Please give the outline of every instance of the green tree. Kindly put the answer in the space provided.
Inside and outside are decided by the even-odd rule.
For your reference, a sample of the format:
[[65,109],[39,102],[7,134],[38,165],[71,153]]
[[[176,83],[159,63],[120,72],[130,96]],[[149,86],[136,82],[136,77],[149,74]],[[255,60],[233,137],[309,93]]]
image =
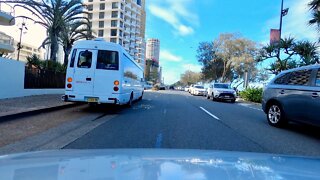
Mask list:
[[313,0],[308,4],[310,9],[312,12],[311,19],[309,20],[309,24],[312,25],[316,25],[318,30],[320,30],[320,10],[319,12],[320,4],[320,0]]
[[198,61],[203,65],[202,72],[204,80],[215,81],[223,81],[221,82],[232,81],[234,74],[239,75],[243,75],[245,71],[254,72],[256,67],[256,62],[253,60],[257,53],[256,43],[244,38],[239,35],[235,34],[225,33],[227,34],[222,34],[216,39],[212,42],[204,42],[200,43],[198,49],[197,54]]
[[56,55],[58,50],[59,40],[62,33],[68,25],[77,20],[85,20],[89,21],[87,17],[83,17],[83,14],[88,13],[84,11],[84,6],[81,0],[46,0],[48,1],[40,0],[42,1],[34,0],[16,0],[12,1],[0,1],[0,2],[13,3],[16,5],[13,7],[21,7],[31,12],[35,17],[30,17],[22,15],[23,16],[17,16],[16,18],[20,17],[31,20],[35,23],[39,24],[47,30],[47,34],[48,38],[43,42],[43,45],[50,43],[50,60],[56,61]]
[[91,28],[88,21],[78,20],[80,21],[75,21],[71,22],[65,26],[65,30],[61,32],[61,37],[60,39],[63,46],[64,54],[64,65],[67,65],[68,61],[68,57],[70,53],[72,47],[75,41],[77,41],[83,39],[91,39],[95,37],[92,34]]
[[189,70],[186,71],[182,74],[180,78],[180,82],[184,84],[184,85],[188,85],[195,84],[201,80],[201,73],[194,72]]
[[318,46],[314,43],[307,41],[300,41],[296,42],[295,38],[289,38],[282,39],[278,44],[268,45],[263,47],[260,51],[258,55],[256,61],[260,62],[271,59],[275,60],[268,69],[273,73],[276,74],[280,73],[281,71],[301,66],[313,64],[319,61],[317,52]]

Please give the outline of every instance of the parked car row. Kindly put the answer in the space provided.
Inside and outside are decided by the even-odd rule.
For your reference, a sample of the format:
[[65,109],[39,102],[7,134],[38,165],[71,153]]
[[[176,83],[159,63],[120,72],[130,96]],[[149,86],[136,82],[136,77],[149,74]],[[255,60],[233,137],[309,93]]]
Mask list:
[[214,84],[210,84],[208,88],[204,88],[204,86],[200,85],[191,85],[190,87],[186,87],[185,90],[185,91],[190,93],[191,95],[195,95],[200,96],[198,95],[204,96],[208,99],[216,100],[220,100],[231,101],[233,104],[236,100],[236,96],[237,97],[236,91],[231,88],[230,84],[224,83],[212,83]]

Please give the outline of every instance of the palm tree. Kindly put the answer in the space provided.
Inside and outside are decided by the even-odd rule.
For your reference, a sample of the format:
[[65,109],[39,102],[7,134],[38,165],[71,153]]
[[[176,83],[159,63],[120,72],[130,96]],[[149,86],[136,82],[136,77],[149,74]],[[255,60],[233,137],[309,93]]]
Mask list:
[[319,63],[319,57],[317,52],[318,48],[317,43],[312,43],[308,41],[300,41],[295,45],[294,50],[296,53],[296,54],[300,56],[301,61],[299,65],[305,66],[303,65],[309,65]]
[[12,1],[4,1],[8,3],[13,3],[16,5],[13,7],[21,7],[31,12],[35,17],[21,16],[17,16],[16,18],[20,17],[31,20],[35,23],[42,25],[47,30],[47,34],[48,38],[44,41],[42,45],[46,45],[46,44],[50,43],[50,58],[52,61],[56,61],[56,56],[58,49],[58,45],[59,39],[64,30],[66,25],[78,20],[87,19],[85,20],[90,21],[82,15],[88,13],[84,11],[84,6],[81,0],[14,0]]
[[312,12],[312,17],[309,21],[309,24],[312,25],[316,25],[319,31],[320,29],[320,11],[319,13],[320,7],[320,0],[313,0],[308,4],[310,9]]

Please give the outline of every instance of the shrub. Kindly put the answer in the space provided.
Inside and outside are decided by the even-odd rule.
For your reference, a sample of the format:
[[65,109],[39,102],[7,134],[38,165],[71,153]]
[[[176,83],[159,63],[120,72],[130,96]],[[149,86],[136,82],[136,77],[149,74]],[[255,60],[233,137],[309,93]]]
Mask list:
[[263,89],[261,88],[249,88],[241,92],[240,93],[240,97],[244,99],[245,100],[258,103],[261,103],[262,99],[262,97]]

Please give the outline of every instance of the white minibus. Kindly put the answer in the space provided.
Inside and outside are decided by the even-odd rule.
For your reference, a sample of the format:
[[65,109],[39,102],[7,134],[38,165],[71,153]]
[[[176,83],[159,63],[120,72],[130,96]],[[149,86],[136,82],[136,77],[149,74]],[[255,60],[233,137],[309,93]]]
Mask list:
[[76,42],[71,51],[68,64],[66,76],[65,96],[63,96],[63,100],[69,102],[84,102],[96,104],[116,104],[120,105],[127,104],[131,107],[133,100],[141,100],[144,92],[144,86],[143,69],[137,64],[125,50],[123,47],[118,44],[107,42],[102,39],[96,39],[94,40],[85,40]]

